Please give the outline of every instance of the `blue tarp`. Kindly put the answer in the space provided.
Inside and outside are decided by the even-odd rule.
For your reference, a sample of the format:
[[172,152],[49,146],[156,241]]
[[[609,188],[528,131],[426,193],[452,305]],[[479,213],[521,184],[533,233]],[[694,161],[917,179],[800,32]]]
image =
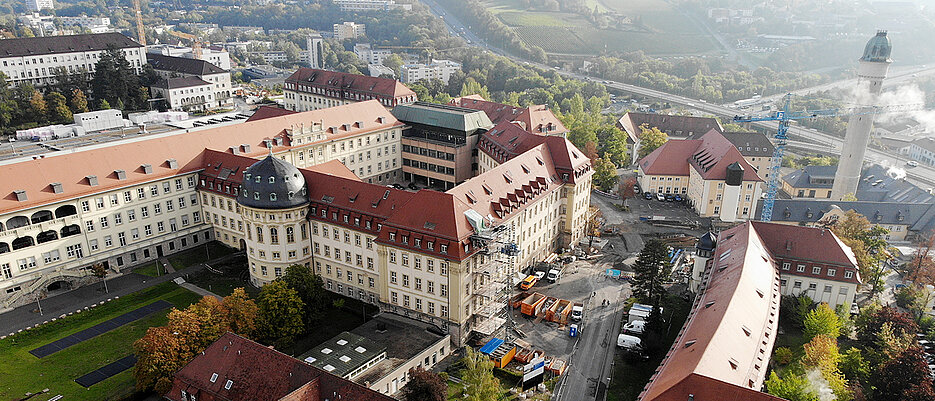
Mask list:
[[621,275],[621,271],[616,269],[606,269],[605,272],[606,275],[616,278],[620,276]]
[[479,351],[483,354],[488,355],[498,348],[498,347],[504,343],[504,339],[493,338],[484,345]]

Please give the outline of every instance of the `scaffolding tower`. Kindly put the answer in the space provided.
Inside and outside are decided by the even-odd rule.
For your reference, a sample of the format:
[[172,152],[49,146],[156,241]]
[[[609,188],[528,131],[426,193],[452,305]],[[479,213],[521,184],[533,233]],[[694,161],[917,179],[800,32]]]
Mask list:
[[512,312],[507,306],[512,292],[514,275],[517,271],[516,262],[520,252],[519,248],[516,244],[516,236],[515,229],[512,224],[503,224],[478,232],[472,236],[472,242],[481,249],[481,253],[489,258],[472,272],[472,281],[474,288],[474,295],[480,298],[480,304],[475,310],[475,324],[473,330],[485,336],[490,336],[504,329],[503,338],[508,342],[513,340],[512,333],[513,329]]

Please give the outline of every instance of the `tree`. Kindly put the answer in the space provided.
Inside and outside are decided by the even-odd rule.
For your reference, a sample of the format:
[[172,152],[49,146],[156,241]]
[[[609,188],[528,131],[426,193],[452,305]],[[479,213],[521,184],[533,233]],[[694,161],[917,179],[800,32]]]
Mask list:
[[889,231],[884,228],[873,225],[863,216],[852,210],[848,210],[844,216],[831,224],[831,229],[842,241],[846,245],[850,247],[856,258],[861,277],[871,287],[871,294],[876,294],[883,290],[884,286],[882,278],[885,273],[885,267],[882,262],[885,256],[887,244],[883,237]]
[[918,331],[918,327],[916,323],[909,314],[892,307],[883,307],[878,309],[870,307],[869,316],[864,316],[864,312],[857,322],[857,338],[867,347],[871,346],[878,340],[878,335],[883,328],[884,324],[889,324],[893,331],[894,335],[901,337],[914,337]]
[[468,347],[466,356],[463,361],[466,367],[462,371],[462,381],[464,385],[464,390],[466,397],[462,398],[469,401],[495,401],[499,400],[500,392],[500,385],[499,381],[493,374],[493,362],[486,356]]
[[83,113],[88,112],[88,103],[87,98],[85,94],[82,90],[76,89],[72,91],[70,103],[71,109],[73,113]]
[[624,182],[619,192],[622,198],[625,199],[633,198],[637,196],[635,187],[638,183],[637,178],[635,177],[628,177]]
[[922,400],[930,400],[934,398],[916,398],[922,395],[933,394],[932,381],[928,378],[929,370],[920,348],[913,347],[904,351],[891,360],[887,361],[874,372],[870,380],[874,388],[873,399],[884,400],[905,400],[909,399]]
[[783,380],[777,375],[775,371],[772,371],[769,378],[765,381],[766,391],[770,394],[791,401],[820,401],[819,396],[810,390],[810,386],[807,380],[803,376],[795,374],[791,372],[787,372],[786,376]]
[[386,67],[391,69],[395,75],[395,76],[400,77],[400,67],[404,64],[402,58],[397,54],[391,54],[383,60],[382,64]]
[[96,263],[91,266],[92,274],[96,277],[100,278],[104,285],[105,292],[109,292],[106,286],[106,276],[108,272],[103,263]]
[[864,359],[861,350],[852,346],[842,355],[839,365],[842,372],[845,376],[852,381],[857,381],[862,382],[868,378],[870,373],[870,367],[869,362]]
[[304,333],[305,329],[303,322],[305,307],[304,303],[295,290],[288,287],[284,281],[274,280],[263,287],[258,297],[259,318],[257,324],[257,335],[260,340],[268,344],[274,344],[279,347],[289,344],[293,341],[295,337]]
[[135,70],[126,59],[122,51],[115,48],[110,48],[101,53],[99,61],[95,64],[95,70],[91,82],[92,93],[99,102],[105,100],[123,110],[119,105],[121,104],[131,107],[143,107],[137,104],[138,98],[137,90],[140,86],[138,77]]
[[826,303],[821,303],[814,309],[807,314],[804,321],[804,333],[807,338],[813,338],[818,335],[825,335],[831,338],[838,338],[841,327],[841,323],[835,311]]
[[641,159],[654,151],[668,141],[668,135],[660,131],[658,127],[652,127],[650,128],[648,124],[644,123],[640,127],[641,132],[638,144],[638,154]]
[[600,189],[604,191],[609,191],[617,185],[618,181],[618,174],[615,166],[611,163],[600,158],[597,158],[593,164],[594,171],[593,180],[594,184]]
[[633,293],[639,300],[649,302],[657,302],[664,291],[662,284],[669,277],[671,266],[669,260],[669,247],[665,243],[658,239],[650,239],[644,246],[639,255],[634,267],[636,275],[633,281]]
[[73,116],[71,111],[66,104],[66,98],[61,93],[55,92],[51,92],[46,96],[49,112],[49,120],[55,122],[60,122],[69,123],[73,121]]
[[804,345],[805,354],[801,361],[803,367],[817,369],[828,383],[828,385],[834,392],[837,400],[845,400],[851,398],[851,394],[848,388],[846,380],[839,370],[838,365],[841,358],[836,339],[826,335],[820,334],[813,338],[810,342]]
[[38,90],[34,90],[29,100],[30,110],[34,117],[38,120],[44,120],[44,118],[47,114],[48,106],[47,108],[47,103],[40,92]]
[[230,324],[231,331],[246,338],[254,338],[259,310],[257,304],[250,298],[242,287],[234,289],[233,293],[223,299],[223,303],[227,309],[227,317]]
[[600,235],[600,229],[603,224],[603,220],[602,213],[599,208],[595,207],[590,207],[588,213],[588,218],[585,229],[586,230],[586,234],[589,238],[588,248],[590,249],[593,244],[593,238]]
[[287,267],[284,275],[280,278],[288,287],[294,289],[302,300],[305,306],[304,322],[307,326],[321,319],[327,306],[328,295],[324,287],[323,280],[308,267],[303,264],[295,264]]
[[460,93],[460,96],[476,95],[480,95],[483,99],[491,99],[490,95],[486,87],[477,82],[473,77],[466,78]]
[[448,397],[448,389],[447,382],[437,374],[425,370],[421,367],[417,367],[409,370],[410,380],[403,389],[403,400],[408,401],[445,401]]

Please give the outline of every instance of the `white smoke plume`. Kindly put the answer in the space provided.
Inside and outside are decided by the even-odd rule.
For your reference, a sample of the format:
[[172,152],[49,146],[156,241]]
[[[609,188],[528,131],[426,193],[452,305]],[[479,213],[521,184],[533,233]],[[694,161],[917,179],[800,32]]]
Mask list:
[[811,391],[818,395],[820,401],[832,401],[836,400],[836,396],[827,381],[823,377],[820,371],[816,369],[811,369],[806,372],[806,378],[809,383]]
[[[925,104],[925,93],[915,84],[904,85],[890,90],[884,90],[874,102],[873,96],[868,89],[869,82],[863,82],[851,91],[852,102],[855,106],[868,105],[887,107]],[[916,111],[883,113],[877,115],[874,120],[879,123],[892,123],[907,117],[911,118],[919,123],[919,131],[928,135],[935,135],[935,110],[914,110]]]

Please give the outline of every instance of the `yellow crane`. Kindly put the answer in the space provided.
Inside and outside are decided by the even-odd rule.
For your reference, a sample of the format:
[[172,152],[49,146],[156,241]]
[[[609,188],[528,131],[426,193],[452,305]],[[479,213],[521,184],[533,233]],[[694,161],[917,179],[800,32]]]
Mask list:
[[136,16],[136,26],[138,33],[138,37],[139,41],[143,46],[147,46],[144,26],[142,21],[142,17],[140,5],[140,0],[133,0],[133,4]]
[[172,35],[180,38],[185,39],[191,42],[194,55],[196,59],[201,59],[202,54],[201,43],[199,39],[196,35],[170,30],[167,32]]

